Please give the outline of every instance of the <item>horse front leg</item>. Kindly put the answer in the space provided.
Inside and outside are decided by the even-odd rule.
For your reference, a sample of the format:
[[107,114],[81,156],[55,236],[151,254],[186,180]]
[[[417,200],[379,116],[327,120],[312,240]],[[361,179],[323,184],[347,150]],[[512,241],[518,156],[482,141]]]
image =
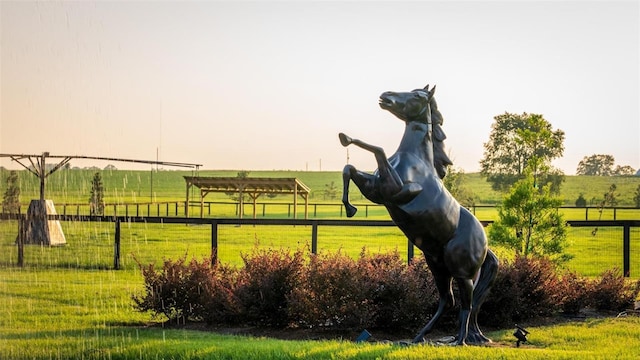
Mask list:
[[343,133],[339,133],[339,137],[341,144],[345,147],[353,144],[374,154],[375,159],[378,166],[378,173],[381,194],[386,198],[392,199],[390,198],[403,190],[404,183],[398,174],[389,162],[383,149],[377,146],[369,144],[360,140],[352,138]]
[[343,170],[343,192],[342,201],[345,207],[347,217],[352,217],[357,213],[357,208],[350,203],[349,198],[349,187],[350,181],[353,181],[365,197],[375,203],[380,203],[380,199],[376,191],[376,186],[377,176],[359,171],[353,165],[346,165]]

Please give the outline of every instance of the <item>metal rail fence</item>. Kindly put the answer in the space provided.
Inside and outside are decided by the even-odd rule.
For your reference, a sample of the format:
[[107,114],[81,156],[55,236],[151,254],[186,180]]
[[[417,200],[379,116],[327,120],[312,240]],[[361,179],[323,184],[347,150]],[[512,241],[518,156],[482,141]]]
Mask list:
[[[160,202],[111,203],[104,204],[104,216],[147,217],[183,217],[186,212],[185,208],[189,206],[188,213],[196,217],[239,217],[240,209],[240,203],[232,201],[211,201],[202,203],[202,213],[200,202],[172,201],[162,201]],[[640,209],[633,207],[606,207],[588,206],[584,207],[562,206],[557,209],[566,213],[565,219],[590,221],[595,220],[626,220],[635,219],[640,216]],[[243,203],[243,214],[251,214],[255,213],[257,218],[286,216],[291,219],[293,212],[293,204],[289,202],[257,202],[255,210],[252,203]],[[309,218],[345,218],[343,203],[335,203],[309,203]],[[61,203],[55,205],[58,214],[76,216],[90,216],[90,205],[86,203]],[[368,218],[370,214],[386,214],[386,210],[383,205],[368,203],[355,204],[360,210],[359,215]],[[468,208],[476,217],[481,217],[496,210],[496,205],[475,205]],[[0,214],[5,212],[0,203]],[[26,207],[19,208],[24,211]]]
[[[248,219],[226,218],[196,218],[174,217],[137,217],[115,216],[84,216],[62,215],[48,215],[48,220],[113,223],[115,228],[113,247],[113,269],[119,269],[121,256],[121,223],[167,224],[210,225],[211,260],[217,261],[219,245],[219,225],[234,225],[239,226],[243,225],[266,226],[285,225],[310,227],[311,253],[317,254],[318,248],[318,228],[324,227],[396,227],[392,220],[353,220],[291,219]],[[640,220],[612,220],[596,221],[567,221],[567,225],[574,227],[606,228],[611,227],[622,228],[622,269],[624,276],[631,276],[631,228],[640,228]],[[0,214],[0,220],[12,220],[25,221],[26,217],[24,214],[14,215]],[[18,241],[18,265],[22,267],[24,259],[23,252],[25,246]],[[407,260],[413,258],[415,250],[413,244],[407,241]],[[481,221],[485,227],[492,221]],[[634,267],[634,272],[639,270]]]

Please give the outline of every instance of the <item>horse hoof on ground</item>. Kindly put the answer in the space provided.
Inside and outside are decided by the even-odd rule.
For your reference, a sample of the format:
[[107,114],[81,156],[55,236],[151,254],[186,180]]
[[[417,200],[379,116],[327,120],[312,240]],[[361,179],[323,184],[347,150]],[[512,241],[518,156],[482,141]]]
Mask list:
[[343,133],[339,133],[339,138],[342,145],[346,147],[352,143],[352,138]]
[[466,343],[473,345],[479,345],[483,344],[492,343],[492,340],[488,338],[481,333],[480,332],[474,333],[470,332],[467,336],[466,341]]
[[419,336],[415,338],[412,341],[413,344],[418,344],[423,343],[425,342],[425,338],[423,336]]

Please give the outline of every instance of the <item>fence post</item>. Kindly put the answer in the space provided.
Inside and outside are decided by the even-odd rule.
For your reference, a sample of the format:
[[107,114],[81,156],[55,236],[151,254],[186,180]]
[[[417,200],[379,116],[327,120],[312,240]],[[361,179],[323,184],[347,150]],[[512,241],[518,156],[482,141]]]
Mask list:
[[312,221],[312,230],[311,249],[311,253],[313,254],[317,254],[318,226],[318,222],[316,221]]
[[26,219],[20,215],[18,218],[19,230],[17,241],[18,254],[17,265],[22,268],[24,264],[24,239],[26,235],[26,223],[25,225]]
[[218,222],[216,221],[212,221],[211,224],[211,265],[213,266],[217,264],[218,262]]
[[120,266],[120,236],[121,238],[120,231],[120,220],[116,218],[115,225],[115,230],[114,251],[114,270],[118,270]]
[[408,264],[411,263],[412,260],[414,256],[414,245],[409,239],[408,241],[408,247],[407,251],[408,257]]
[[623,277],[630,277],[630,226],[629,222],[625,221],[623,227]]

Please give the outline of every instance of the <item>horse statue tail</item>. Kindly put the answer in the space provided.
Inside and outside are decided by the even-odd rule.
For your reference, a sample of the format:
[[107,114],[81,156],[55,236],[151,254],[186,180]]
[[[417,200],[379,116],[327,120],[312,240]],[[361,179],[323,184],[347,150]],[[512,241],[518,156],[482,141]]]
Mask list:
[[475,286],[473,301],[473,308],[479,307],[484,301],[497,276],[499,266],[499,262],[496,256],[491,249],[488,249],[487,254],[480,270],[480,276]]

